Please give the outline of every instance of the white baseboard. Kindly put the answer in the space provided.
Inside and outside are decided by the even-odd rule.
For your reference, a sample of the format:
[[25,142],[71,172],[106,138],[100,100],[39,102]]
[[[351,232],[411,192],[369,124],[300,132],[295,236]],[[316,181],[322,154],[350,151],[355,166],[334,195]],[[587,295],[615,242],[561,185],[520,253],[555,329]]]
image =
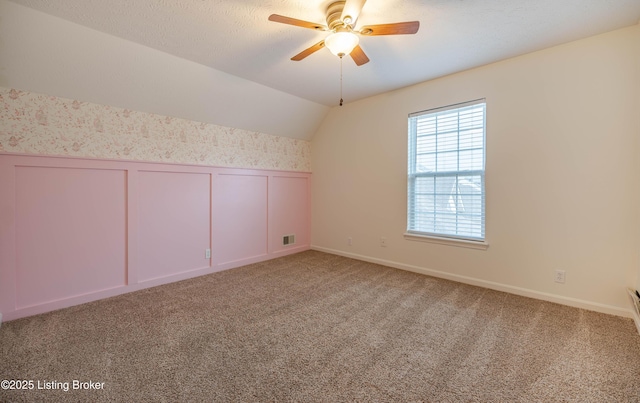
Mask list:
[[629,289],[629,294],[630,298],[629,300],[632,307],[631,310],[634,321],[639,334],[640,334],[640,312],[637,307],[636,304],[637,297],[634,294],[635,290]]
[[0,328],[2,324],[2,313],[0,313]]
[[[632,318],[633,314],[632,310],[604,304],[557,295],[538,291],[479,279],[415,266],[388,260],[375,258],[328,248],[312,245],[311,249],[373,263],[445,279],[467,284],[537,299],[574,307],[623,317]],[[636,318],[636,324],[640,333],[640,326],[639,322],[640,318]]]
[[634,321],[639,334],[640,334],[640,315],[634,310],[632,310],[633,316]]

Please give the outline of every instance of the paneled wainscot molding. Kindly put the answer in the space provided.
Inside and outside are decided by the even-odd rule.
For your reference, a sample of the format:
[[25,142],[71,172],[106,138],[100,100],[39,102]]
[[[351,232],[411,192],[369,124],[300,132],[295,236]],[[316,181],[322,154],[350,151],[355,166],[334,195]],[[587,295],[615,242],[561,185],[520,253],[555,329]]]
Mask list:
[[[245,265],[309,249],[310,241],[310,174],[301,172],[247,169],[61,157],[37,156],[0,153],[0,311],[6,321],[166,283]],[[291,235],[295,235],[295,243],[284,242]]]

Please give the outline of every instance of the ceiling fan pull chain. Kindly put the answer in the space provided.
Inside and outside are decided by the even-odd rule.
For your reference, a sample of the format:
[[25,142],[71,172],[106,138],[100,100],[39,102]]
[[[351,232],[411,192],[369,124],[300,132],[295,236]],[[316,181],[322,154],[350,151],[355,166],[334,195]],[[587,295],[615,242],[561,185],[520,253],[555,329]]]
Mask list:
[[343,104],[343,58],[344,57],[340,56],[340,101],[339,105],[342,106]]

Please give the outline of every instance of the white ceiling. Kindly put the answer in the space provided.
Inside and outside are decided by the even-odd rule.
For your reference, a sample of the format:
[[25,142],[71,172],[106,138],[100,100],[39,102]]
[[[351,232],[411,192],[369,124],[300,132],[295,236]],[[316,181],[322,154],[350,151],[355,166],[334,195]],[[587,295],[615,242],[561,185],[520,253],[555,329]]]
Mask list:
[[[326,33],[267,21],[268,16],[273,13],[324,24],[326,7],[334,0],[55,0],[11,0],[16,3],[119,37],[324,105],[337,105],[339,98],[340,61],[325,48],[298,62],[288,60],[294,55],[324,38]],[[361,37],[361,46],[372,61],[358,68],[351,59],[344,59],[344,98],[347,102],[566,42],[636,24],[640,19],[640,0],[367,0],[357,26],[413,20],[419,20],[422,26],[416,35]]]

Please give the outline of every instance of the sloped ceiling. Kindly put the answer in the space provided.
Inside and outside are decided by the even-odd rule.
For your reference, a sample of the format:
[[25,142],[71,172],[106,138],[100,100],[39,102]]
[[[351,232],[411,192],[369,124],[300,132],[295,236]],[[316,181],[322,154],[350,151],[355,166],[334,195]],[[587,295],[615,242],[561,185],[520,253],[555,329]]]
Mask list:
[[[268,16],[273,13],[319,23],[325,23],[325,10],[332,1],[284,0],[36,0],[10,0],[17,3],[72,22],[171,54],[321,105],[337,106],[340,96],[340,60],[325,48],[298,62],[288,60],[294,55],[324,38],[327,33],[268,21]],[[367,0],[359,19],[358,26],[419,19],[421,26],[417,35],[361,37],[361,46],[372,61],[358,68],[350,58],[344,60],[343,69],[345,103],[391,90],[511,57],[638,23],[640,16],[640,0]]]

